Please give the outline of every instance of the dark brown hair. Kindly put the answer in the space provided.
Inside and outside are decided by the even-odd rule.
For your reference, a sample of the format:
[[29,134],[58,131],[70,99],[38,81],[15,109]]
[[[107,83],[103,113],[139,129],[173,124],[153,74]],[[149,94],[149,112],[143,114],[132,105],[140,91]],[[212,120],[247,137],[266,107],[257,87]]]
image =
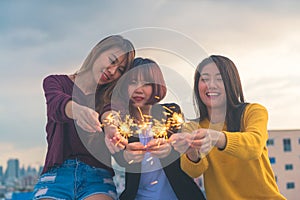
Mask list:
[[[206,65],[210,63],[215,63],[220,72],[224,84],[226,95],[226,103],[227,101],[226,110],[226,121],[227,127],[229,127],[236,122],[235,114],[240,105],[244,103],[244,97],[240,77],[237,69],[234,63],[228,58],[223,56],[217,55],[213,55],[203,60],[197,67],[194,77],[194,105],[196,109],[197,113],[200,117],[200,121],[208,117],[208,112],[206,106],[200,98],[200,94],[198,89],[198,85],[201,74],[201,72]],[[238,122],[240,121],[238,118]]]
[[135,58],[132,67],[123,77],[120,78],[118,83],[114,90],[114,93],[112,101],[112,108],[116,108],[121,109],[127,107],[129,112],[132,108],[132,107],[129,95],[128,94],[128,87],[132,80],[143,81],[148,84],[151,84],[152,88],[152,94],[150,98],[147,103],[148,105],[152,105],[159,102],[166,96],[167,90],[162,72],[160,68],[157,63],[150,59],[146,58]]

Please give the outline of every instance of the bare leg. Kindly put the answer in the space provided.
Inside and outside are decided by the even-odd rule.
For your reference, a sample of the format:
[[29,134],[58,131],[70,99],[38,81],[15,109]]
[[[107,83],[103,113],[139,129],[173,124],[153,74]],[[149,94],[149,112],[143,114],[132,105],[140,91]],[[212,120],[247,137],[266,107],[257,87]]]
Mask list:
[[104,194],[95,194],[97,195],[93,195],[85,199],[86,200],[114,200],[112,198]]

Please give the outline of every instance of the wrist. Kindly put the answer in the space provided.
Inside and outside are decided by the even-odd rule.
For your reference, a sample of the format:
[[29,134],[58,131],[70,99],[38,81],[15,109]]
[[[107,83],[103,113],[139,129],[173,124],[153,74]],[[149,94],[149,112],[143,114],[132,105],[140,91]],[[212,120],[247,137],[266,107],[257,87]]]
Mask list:
[[130,161],[127,154],[127,150],[125,149],[123,152],[123,156],[126,162],[129,162]]
[[199,162],[201,159],[197,150],[191,150],[193,151],[188,151],[190,152],[186,153],[187,158],[191,161],[195,163]]
[[74,106],[74,102],[71,100],[67,102],[65,108],[65,113],[68,118],[76,120],[75,119],[75,118],[73,110],[75,109]]
[[226,146],[227,142],[227,140],[226,135],[222,132],[218,132],[218,138],[215,146],[220,150],[224,150]]

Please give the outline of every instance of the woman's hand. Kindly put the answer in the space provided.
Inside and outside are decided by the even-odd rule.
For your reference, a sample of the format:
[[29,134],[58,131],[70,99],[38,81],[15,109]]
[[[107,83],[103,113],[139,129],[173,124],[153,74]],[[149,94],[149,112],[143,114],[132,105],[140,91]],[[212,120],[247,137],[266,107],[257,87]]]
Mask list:
[[192,132],[193,138],[193,140],[191,144],[191,147],[197,149],[200,153],[201,154],[208,154],[211,149],[215,146],[219,148],[220,149],[224,149],[226,145],[226,138],[224,133],[215,130],[209,129],[205,129],[201,128]]
[[220,149],[224,149],[226,145],[226,138],[224,134],[224,133],[210,129],[197,129],[190,134],[188,133],[182,133],[174,134],[169,138],[169,142],[171,143],[175,150],[181,153],[186,153],[189,159],[195,162],[198,162],[201,158],[203,156],[209,153],[211,149],[215,146],[219,148]]
[[99,121],[99,114],[95,111],[92,109],[85,106],[80,105],[73,101],[69,101],[66,105],[65,112],[66,110],[66,115],[70,118],[74,119],[76,122],[76,124],[84,130],[88,132],[102,132],[101,125],[101,124]]
[[105,141],[106,145],[109,150],[111,154],[113,154],[120,151],[121,150],[125,149],[128,143],[128,140],[121,136],[118,131],[117,127],[114,125],[109,125],[104,127],[105,137]]
[[146,152],[146,147],[140,142],[132,142],[134,143],[129,143],[124,151],[123,156],[124,154],[124,159],[130,164],[134,163],[138,163],[142,161]]
[[125,149],[126,145],[128,144],[128,140],[121,136],[119,132],[118,131],[117,125],[117,121],[115,118],[112,124],[111,122],[108,123],[106,122],[111,121],[112,121],[112,117],[113,113],[109,111],[107,112],[106,112],[102,115],[101,120],[105,122],[104,124],[105,140],[106,145],[110,152],[111,153],[113,154],[120,151],[120,150]]
[[191,134],[187,133],[175,133],[177,134],[172,134],[168,141],[174,148],[177,151],[182,154],[183,154],[191,150],[191,144],[193,140],[193,138]]
[[153,139],[147,143],[146,148],[147,146],[147,151],[151,153],[151,155],[156,157],[161,158],[167,157],[170,153],[172,149],[171,145],[166,141],[166,139],[159,138],[157,139]]

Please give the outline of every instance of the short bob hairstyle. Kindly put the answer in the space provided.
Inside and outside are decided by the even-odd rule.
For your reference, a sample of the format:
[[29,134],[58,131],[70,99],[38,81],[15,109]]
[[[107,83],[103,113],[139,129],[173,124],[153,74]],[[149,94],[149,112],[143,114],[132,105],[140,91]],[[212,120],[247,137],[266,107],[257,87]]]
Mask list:
[[[114,90],[113,95],[112,101],[117,100],[114,102],[112,102],[112,105],[116,103],[121,103],[124,107],[124,105],[131,106],[130,98],[128,92],[128,88],[130,84],[134,81],[145,84],[150,84],[152,87],[152,94],[150,98],[147,103],[147,105],[153,105],[161,101],[166,95],[167,91],[164,78],[161,70],[157,63],[150,59],[146,58],[135,58],[131,69],[125,74],[120,78]],[[116,106],[111,106],[114,107]]]

